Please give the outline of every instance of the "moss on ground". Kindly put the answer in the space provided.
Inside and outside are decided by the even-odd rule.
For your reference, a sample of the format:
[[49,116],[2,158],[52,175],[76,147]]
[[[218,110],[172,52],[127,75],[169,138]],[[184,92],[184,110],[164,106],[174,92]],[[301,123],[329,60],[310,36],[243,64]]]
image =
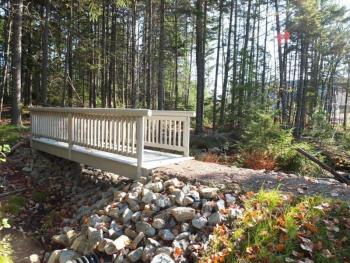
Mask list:
[[10,196],[5,202],[4,200],[2,207],[0,208],[0,212],[5,213],[9,213],[15,216],[18,216],[24,206],[26,202],[25,198],[21,196]]
[[11,145],[15,144],[19,139],[21,135],[21,133],[28,130],[28,128],[17,128],[16,126],[10,125],[0,125],[0,145],[8,144]]

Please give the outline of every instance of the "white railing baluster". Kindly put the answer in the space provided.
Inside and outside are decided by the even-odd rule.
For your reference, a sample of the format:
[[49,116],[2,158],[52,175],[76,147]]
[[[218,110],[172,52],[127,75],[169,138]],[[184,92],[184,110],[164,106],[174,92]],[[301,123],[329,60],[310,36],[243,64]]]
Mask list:
[[117,120],[117,152],[120,152],[120,131],[121,133],[120,125],[121,121],[119,120]]

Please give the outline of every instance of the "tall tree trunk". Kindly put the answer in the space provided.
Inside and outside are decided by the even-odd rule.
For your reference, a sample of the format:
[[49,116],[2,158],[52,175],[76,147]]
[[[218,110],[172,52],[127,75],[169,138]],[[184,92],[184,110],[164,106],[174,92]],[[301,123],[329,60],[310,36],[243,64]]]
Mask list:
[[231,97],[231,115],[233,119],[233,125],[235,122],[235,118],[234,120],[235,114],[234,115],[235,105],[235,100],[237,81],[237,56],[238,46],[239,44],[237,38],[238,17],[238,0],[235,0],[235,5],[234,32],[233,47],[234,45],[233,56],[233,74],[232,78]]
[[12,8],[13,8],[13,31],[12,54],[12,105],[11,120],[11,124],[20,127],[22,126],[21,111],[21,67],[22,45],[22,18],[23,4],[23,0],[14,0]]
[[[30,31],[28,32],[27,33],[27,42],[28,40],[27,47],[27,58],[26,65],[25,84],[25,88],[26,94],[24,102],[25,102],[25,105],[32,106],[32,80],[33,62],[32,39],[32,32]],[[31,20],[30,18],[29,25],[31,24]]]
[[300,139],[302,133],[303,125],[303,105],[305,93],[305,78],[307,78],[308,77],[304,75],[305,73],[305,69],[308,67],[306,66],[307,60],[307,47],[306,40],[305,40],[302,35],[301,40],[301,49],[300,62],[299,79],[299,83],[297,93],[297,106],[296,111],[295,128],[294,133],[296,138]]
[[348,101],[350,86],[350,62],[347,63],[349,63],[348,66],[348,77],[346,90],[345,95],[345,99],[344,112],[343,125],[345,131],[347,128],[347,117],[348,111],[347,113],[348,105]]
[[115,76],[116,56],[115,52],[116,42],[116,12],[114,4],[112,7],[112,23],[111,27],[110,44],[110,49],[109,47],[110,53],[109,76],[109,94],[108,103],[109,103],[108,107],[112,108],[112,101],[113,103],[113,107],[115,107]]
[[265,32],[264,45],[263,64],[262,80],[261,89],[261,103],[264,108],[265,100],[266,80],[266,69],[267,65],[266,61],[267,49],[268,28],[268,16],[269,8],[269,4],[267,1],[266,5],[266,9],[265,28]]
[[223,4],[223,0],[220,0],[219,5],[219,20],[218,25],[217,44],[216,64],[215,73],[214,89],[213,102],[213,130],[215,133],[216,127],[216,122],[217,108],[216,110],[217,104],[217,88],[218,76],[219,64],[220,50],[221,34],[222,22]]
[[[288,123],[290,127],[292,124],[292,114],[294,101],[295,87],[297,68],[298,52],[297,48],[295,52],[294,62],[293,77],[292,82],[292,86],[291,97],[289,105]],[[298,45],[298,41],[296,45],[297,47]]]
[[4,62],[2,74],[2,80],[0,86],[0,121],[1,119],[2,111],[3,107],[3,103],[5,91],[8,81],[9,62],[10,56],[11,37],[12,33],[12,26],[13,22],[11,16],[7,15],[7,23],[6,30],[4,30],[4,52],[3,56]]
[[160,25],[159,46],[159,58],[158,79],[158,110],[164,110],[164,74],[165,66],[164,68],[165,63],[164,62],[165,34],[164,22],[165,18],[165,0],[160,0]]
[[249,33],[250,25],[251,10],[252,0],[248,0],[247,15],[245,27],[245,32],[244,45],[242,50],[241,69],[241,71],[239,93],[238,115],[238,116],[242,116],[243,112],[244,89],[246,73],[246,63],[248,52]]
[[147,47],[147,108],[151,110],[151,90],[152,90],[151,86],[152,68],[152,49],[151,51],[152,43],[153,26],[152,21],[152,0],[148,0],[148,28]]
[[51,0],[46,0],[45,3],[45,20],[43,36],[42,43],[42,73],[41,78],[42,76],[41,83],[41,99],[40,101],[42,105],[47,105],[47,99],[48,79],[48,70],[49,42],[49,24],[51,5]]
[[131,97],[132,104],[132,108],[136,108],[137,107],[138,97],[138,88],[136,84],[136,18],[137,20],[136,13],[136,0],[132,0],[132,36],[131,43],[132,47],[131,54],[131,87],[132,99]]
[[261,8],[260,3],[256,3],[258,4],[257,11],[257,18],[258,22],[257,29],[257,36],[256,49],[256,53],[255,70],[255,93],[258,93],[258,75],[259,67],[258,69],[259,64],[259,60],[260,38],[260,18]]
[[201,134],[203,131],[203,121],[204,99],[205,73],[204,40],[204,17],[205,13],[204,8],[204,0],[197,0],[196,3],[196,54],[197,76],[197,88],[196,111],[196,128],[195,130],[196,134]]
[[178,9],[178,2],[179,1],[175,0],[175,19],[174,23],[175,39],[175,74],[175,103],[174,107],[176,111],[178,108],[178,97],[179,99],[178,92],[178,13],[177,15]]
[[224,72],[224,77],[222,91],[222,96],[220,114],[220,125],[224,124],[225,115],[226,97],[227,92],[228,76],[229,69],[231,58],[231,40],[232,26],[233,14],[234,0],[231,0],[230,9],[229,27],[228,38],[227,48],[225,65]]
[[129,62],[130,50],[129,46],[130,32],[130,18],[128,15],[127,19],[127,23],[126,28],[127,26],[126,32],[126,36],[125,43],[126,47],[125,62],[125,75],[124,90],[123,103],[126,108],[129,104],[129,99],[128,101],[129,95]]
[[189,72],[187,78],[187,86],[185,100],[185,108],[188,109],[189,107],[189,99],[191,84],[192,65],[193,61],[193,52],[194,34],[194,30],[192,30],[191,35],[190,51],[189,68]]
[[102,10],[103,8],[102,15],[102,24],[101,39],[101,43],[100,43],[102,51],[101,63],[101,105],[104,109],[106,106],[106,89],[105,76],[105,72],[106,48],[106,1],[104,0],[103,3]]
[[71,107],[73,106],[73,61],[72,47],[73,49],[72,31],[73,11],[73,6],[70,6],[69,24],[67,42],[67,57],[68,77],[67,85],[68,91],[68,106]]
[[274,0],[275,2],[275,9],[276,15],[275,13],[276,23],[276,27],[278,43],[278,51],[279,71],[279,87],[278,92],[279,96],[279,100],[281,103],[282,122],[285,122],[286,118],[286,106],[285,99],[284,80],[284,69],[282,47],[282,42],[281,44],[282,39],[280,25],[279,8],[278,4],[278,0]]

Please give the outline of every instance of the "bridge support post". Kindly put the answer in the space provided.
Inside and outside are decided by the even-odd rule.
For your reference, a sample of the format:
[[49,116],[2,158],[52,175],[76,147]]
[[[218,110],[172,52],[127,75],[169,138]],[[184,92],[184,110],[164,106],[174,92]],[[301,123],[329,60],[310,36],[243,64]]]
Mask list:
[[71,160],[71,156],[72,146],[73,145],[72,140],[73,123],[72,117],[72,113],[68,113],[68,128],[67,126],[68,130],[68,159]]
[[184,121],[183,136],[183,147],[185,148],[184,152],[184,156],[187,157],[189,156],[189,151],[190,133],[190,117],[187,117],[185,123]]
[[142,175],[142,168],[144,153],[144,122],[145,118],[142,116],[137,119],[137,132],[136,136],[137,152],[137,175],[138,177]]

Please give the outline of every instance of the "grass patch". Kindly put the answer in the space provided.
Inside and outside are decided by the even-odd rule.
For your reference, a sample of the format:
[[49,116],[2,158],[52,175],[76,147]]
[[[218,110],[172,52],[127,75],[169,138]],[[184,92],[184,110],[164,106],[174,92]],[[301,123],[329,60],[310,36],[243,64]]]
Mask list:
[[28,128],[20,128],[20,129],[15,126],[11,125],[0,125],[0,145],[8,144],[11,145],[15,144],[19,139],[21,134],[21,132],[28,130]]
[[13,252],[12,247],[9,241],[8,241],[6,238],[6,237],[1,240],[0,241],[0,263],[11,263],[13,262],[12,257]]
[[350,262],[350,206],[342,201],[327,199],[321,196],[298,198],[289,195],[283,194],[277,190],[269,191],[262,190],[257,193],[248,193],[244,202],[245,211],[241,217],[236,220],[233,228],[229,229],[225,226],[219,226],[214,232],[214,237],[211,243],[210,252],[203,258],[202,262],[308,262],[307,259],[317,262]]
[[3,205],[0,209],[2,213],[10,213],[15,216],[17,216],[20,214],[21,210],[24,206],[26,202],[25,198],[20,196],[11,196]]
[[36,192],[33,192],[32,197],[35,202],[44,202],[46,200],[47,194],[48,193],[38,191],[34,191]]

